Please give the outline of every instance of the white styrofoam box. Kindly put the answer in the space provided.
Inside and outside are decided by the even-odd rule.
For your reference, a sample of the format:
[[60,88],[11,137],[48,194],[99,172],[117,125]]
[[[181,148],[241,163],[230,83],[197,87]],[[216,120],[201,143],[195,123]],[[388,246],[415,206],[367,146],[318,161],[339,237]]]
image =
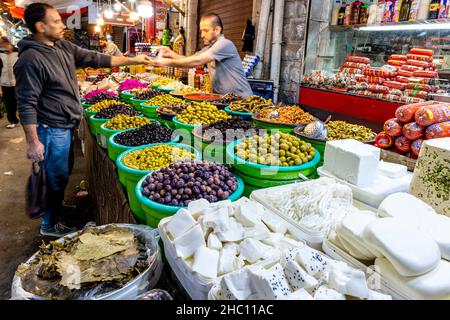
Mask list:
[[408,192],[409,187],[412,179],[413,174],[409,171],[406,176],[394,179],[388,178],[382,175],[378,175],[375,180],[373,185],[369,187],[361,188],[347,182],[335,176],[323,168],[325,167],[319,167],[317,171],[320,177],[326,177],[334,179],[348,186],[352,189],[354,199],[358,200],[372,207],[377,208],[385,198],[391,194],[399,192]]
[[[281,192],[289,190],[293,185],[284,185],[281,186],[264,189],[257,190],[252,192],[249,199],[256,201],[260,203],[267,209],[271,212],[282,218],[287,223],[288,231],[299,239],[303,240],[311,247],[321,251],[323,239],[327,236],[327,232],[319,232],[308,229],[301,225],[296,221],[289,217],[288,217],[272,206],[265,201],[266,197],[265,195],[275,192]],[[354,200],[353,205],[354,207],[361,210],[368,210],[376,213],[376,209],[370,207],[363,203]]]
[[[177,258],[176,251],[173,243],[167,236],[165,227],[172,217],[168,217],[160,221],[158,228],[164,247],[165,255],[173,271],[183,286],[186,291],[193,300],[207,300],[209,292],[214,283],[214,281],[221,278],[221,275],[215,279],[206,279],[200,276],[192,270],[191,266],[183,258]],[[272,256],[266,259],[252,265],[267,265],[274,262]],[[303,243],[300,238],[295,235],[296,229],[288,226],[288,232],[294,237]]]
[[327,255],[336,260],[345,262],[352,267],[358,269],[362,271],[366,274],[368,278],[368,282],[370,289],[379,291],[380,292],[391,296],[395,300],[413,300],[414,297],[385,279],[378,273],[374,270],[374,266],[364,264],[353,257],[337,246],[327,239],[324,239],[322,247],[323,250]]

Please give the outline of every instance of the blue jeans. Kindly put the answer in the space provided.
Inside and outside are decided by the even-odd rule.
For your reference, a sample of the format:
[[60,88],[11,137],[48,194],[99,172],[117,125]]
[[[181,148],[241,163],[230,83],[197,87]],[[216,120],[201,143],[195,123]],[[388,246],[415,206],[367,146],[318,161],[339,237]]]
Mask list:
[[44,230],[52,229],[57,222],[58,218],[64,198],[65,189],[68,183],[70,173],[72,168],[73,160],[73,151],[72,147],[73,133],[73,129],[69,129],[55,128],[44,125],[39,125],[37,129],[39,141],[43,144],[45,149],[44,160],[39,165],[45,165],[47,176],[47,181],[49,188],[49,202],[47,212],[42,216],[41,227]]

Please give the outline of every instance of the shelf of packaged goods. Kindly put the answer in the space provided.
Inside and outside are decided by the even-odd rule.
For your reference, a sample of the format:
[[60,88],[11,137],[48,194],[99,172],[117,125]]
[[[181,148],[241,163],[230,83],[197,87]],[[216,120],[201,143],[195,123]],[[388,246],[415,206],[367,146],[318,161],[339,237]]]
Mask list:
[[409,28],[406,30],[413,30],[415,29],[420,30],[424,28],[429,28],[430,26],[434,26],[439,29],[444,25],[449,25],[450,29],[450,19],[437,19],[433,20],[424,20],[410,21],[390,22],[378,24],[366,25],[359,24],[355,25],[347,25],[343,26],[339,25],[330,25],[329,28],[332,31],[362,31],[366,28],[376,28],[376,30],[370,30],[373,31],[383,31],[384,28],[387,31],[393,28],[397,27],[404,28]]
[[397,108],[403,104],[378,99],[350,94],[343,92],[334,91],[310,87],[301,85],[299,93],[299,104],[302,106],[310,107],[327,111],[332,113],[336,113],[367,121],[382,124],[387,120],[393,117]]

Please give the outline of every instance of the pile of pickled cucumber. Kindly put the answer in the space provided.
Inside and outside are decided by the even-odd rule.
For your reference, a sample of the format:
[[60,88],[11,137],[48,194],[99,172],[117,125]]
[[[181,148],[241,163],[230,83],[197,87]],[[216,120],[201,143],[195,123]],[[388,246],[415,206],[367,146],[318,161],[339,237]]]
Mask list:
[[262,136],[257,135],[246,139],[235,147],[235,153],[238,157],[247,161],[264,165],[277,166],[288,166],[301,165],[309,162],[315,157],[315,149],[309,144],[290,134],[279,133],[272,135],[266,134]]
[[350,139],[354,139],[362,142],[366,142],[373,141],[377,134],[370,129],[364,126],[353,124],[348,123],[344,121],[330,121],[326,126],[328,131],[327,140],[330,141],[335,140]]
[[261,97],[257,96],[251,96],[249,98],[233,102],[229,105],[230,110],[239,112],[250,113],[257,113],[268,108],[273,108],[274,106],[271,99],[267,100]]

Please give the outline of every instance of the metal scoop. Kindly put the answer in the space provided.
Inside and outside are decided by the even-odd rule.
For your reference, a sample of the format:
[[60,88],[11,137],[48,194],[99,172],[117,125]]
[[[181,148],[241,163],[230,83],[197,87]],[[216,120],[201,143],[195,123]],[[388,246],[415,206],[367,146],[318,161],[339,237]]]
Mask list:
[[328,134],[328,133],[327,129],[325,125],[331,118],[331,116],[329,116],[326,120],[325,122],[324,122],[320,120],[316,120],[310,123],[304,128],[303,133],[313,138],[325,140]]

